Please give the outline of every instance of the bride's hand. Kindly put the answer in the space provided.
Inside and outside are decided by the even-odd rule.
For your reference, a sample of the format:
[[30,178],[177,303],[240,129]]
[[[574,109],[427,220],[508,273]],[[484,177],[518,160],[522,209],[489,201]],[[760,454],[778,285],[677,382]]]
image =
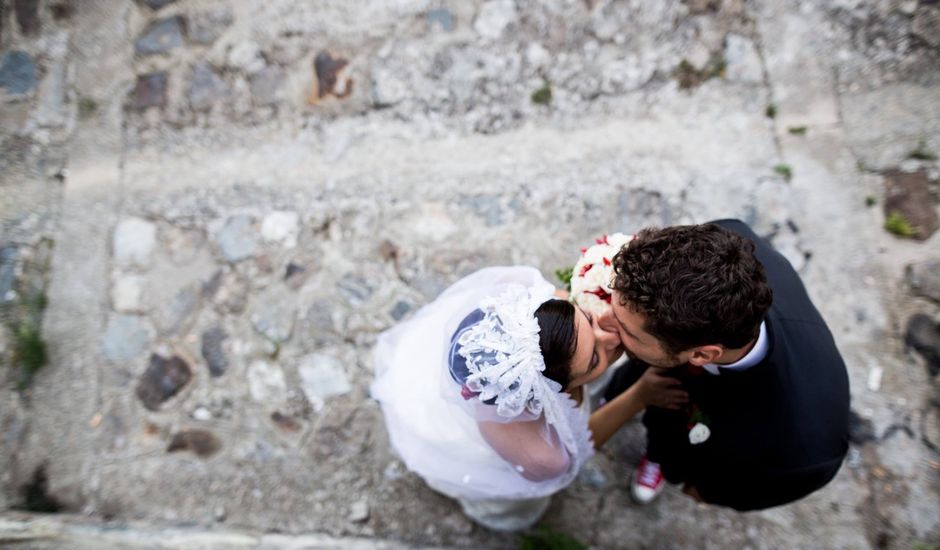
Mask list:
[[665,409],[678,410],[688,403],[689,399],[686,391],[681,389],[681,383],[676,379],[662,374],[667,370],[650,366],[636,383],[640,400],[647,406],[653,406]]

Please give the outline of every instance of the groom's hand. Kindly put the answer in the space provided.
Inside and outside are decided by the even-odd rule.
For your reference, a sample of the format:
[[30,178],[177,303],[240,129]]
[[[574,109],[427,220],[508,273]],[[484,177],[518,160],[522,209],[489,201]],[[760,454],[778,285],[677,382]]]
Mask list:
[[668,370],[650,366],[644,373],[637,382],[640,398],[646,406],[653,406],[665,409],[676,410],[681,408],[687,404],[689,400],[687,392],[681,388],[681,383],[675,378],[663,374]]

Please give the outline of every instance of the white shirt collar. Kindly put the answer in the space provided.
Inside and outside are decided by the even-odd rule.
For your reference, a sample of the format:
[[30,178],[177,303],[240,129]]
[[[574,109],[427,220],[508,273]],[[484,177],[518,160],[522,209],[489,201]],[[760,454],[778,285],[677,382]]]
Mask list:
[[738,371],[743,371],[757,364],[763,360],[767,354],[769,345],[766,326],[766,323],[762,321],[758,338],[755,344],[752,348],[744,357],[733,363],[725,365],[721,365],[710,363],[703,366],[704,369],[711,374],[716,375],[720,374],[719,368]]

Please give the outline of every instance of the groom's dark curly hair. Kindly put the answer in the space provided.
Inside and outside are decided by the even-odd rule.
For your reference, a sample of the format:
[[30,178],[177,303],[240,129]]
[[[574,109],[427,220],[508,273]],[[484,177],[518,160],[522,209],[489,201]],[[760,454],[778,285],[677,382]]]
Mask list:
[[762,320],[772,302],[772,291],[767,282],[763,267],[754,255],[754,246],[752,242],[728,230],[713,224],[644,229],[613,258],[613,266],[615,274],[612,288],[618,292],[621,304],[643,314],[646,319],[645,330],[660,341],[665,351],[674,355],[700,345],[720,344],[729,349],[741,348],[756,338]]

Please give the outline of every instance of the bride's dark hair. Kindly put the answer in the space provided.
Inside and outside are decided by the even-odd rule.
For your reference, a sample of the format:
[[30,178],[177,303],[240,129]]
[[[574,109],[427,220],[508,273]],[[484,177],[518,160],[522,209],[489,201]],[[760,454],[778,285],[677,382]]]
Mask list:
[[546,367],[543,375],[561,384],[563,389],[567,387],[570,381],[571,362],[574,355],[577,341],[575,329],[575,308],[569,301],[558,299],[552,299],[545,302],[536,310],[535,315],[540,327],[539,343]]

